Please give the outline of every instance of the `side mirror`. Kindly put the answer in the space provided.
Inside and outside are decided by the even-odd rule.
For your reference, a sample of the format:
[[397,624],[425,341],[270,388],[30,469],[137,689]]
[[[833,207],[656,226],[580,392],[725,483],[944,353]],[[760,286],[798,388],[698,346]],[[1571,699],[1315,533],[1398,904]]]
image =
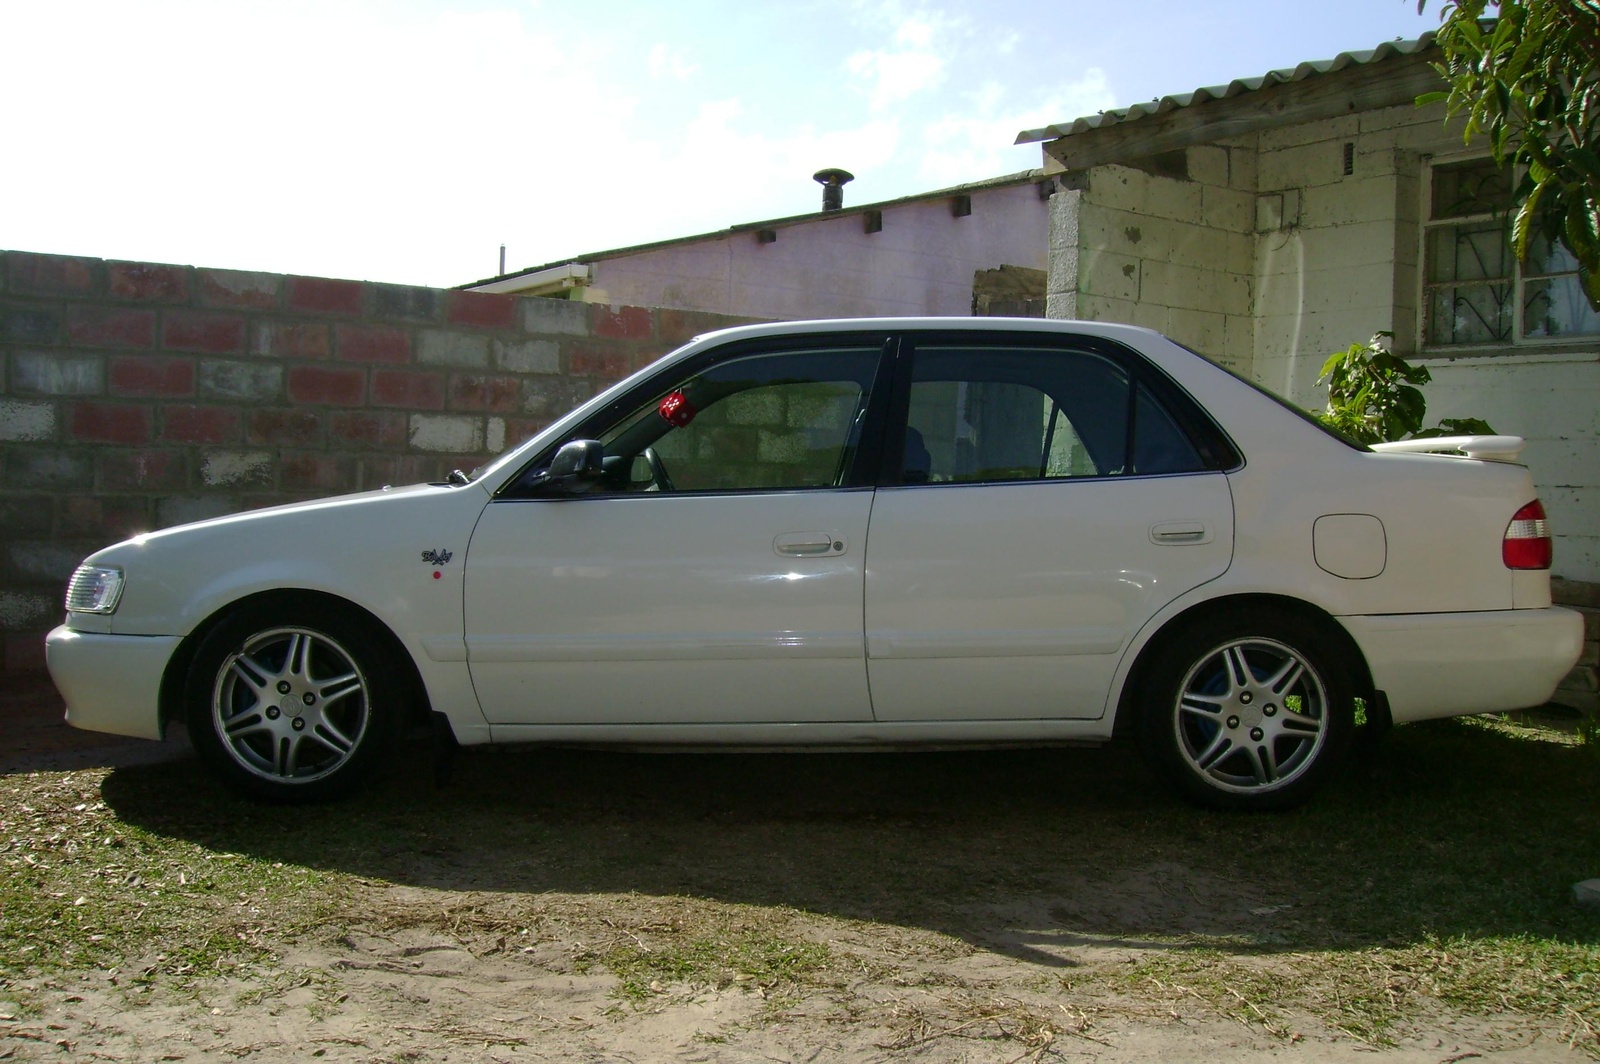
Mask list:
[[604,446],[596,440],[572,440],[561,446],[553,458],[545,474],[544,485],[556,493],[567,494],[582,494],[594,486],[599,480],[603,471]]

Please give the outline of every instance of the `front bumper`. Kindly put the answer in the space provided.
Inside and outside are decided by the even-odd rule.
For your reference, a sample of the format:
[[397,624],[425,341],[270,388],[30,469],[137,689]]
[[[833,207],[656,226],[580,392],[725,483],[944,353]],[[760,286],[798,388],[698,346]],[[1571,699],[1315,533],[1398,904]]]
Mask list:
[[85,730],[152,739],[162,739],[159,698],[163,673],[182,639],[176,636],[123,636],[80,632],[63,625],[54,629],[46,638],[46,657],[49,671],[67,706],[66,722]]
[[1584,623],[1578,612],[1560,607],[1483,612],[1339,617],[1365,656],[1376,688],[1386,694],[1394,722],[1521,709],[1543,704],[1581,656]]

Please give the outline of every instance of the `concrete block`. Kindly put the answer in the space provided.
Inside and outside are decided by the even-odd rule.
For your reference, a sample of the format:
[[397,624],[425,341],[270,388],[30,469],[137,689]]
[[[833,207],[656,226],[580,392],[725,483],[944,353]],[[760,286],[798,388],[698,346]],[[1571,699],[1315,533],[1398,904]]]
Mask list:
[[418,362],[468,368],[487,368],[489,364],[490,341],[487,336],[460,332],[430,329],[420,331],[419,340]]
[[1254,221],[1255,197],[1252,193],[1228,188],[1205,186],[1201,193],[1201,209],[1199,220],[1208,227],[1239,233],[1252,231]]
[[1136,301],[1140,298],[1140,276],[1141,260],[1135,257],[1095,250],[1085,252],[1085,266],[1080,278],[1080,292],[1085,295]]
[[201,465],[201,481],[207,487],[253,487],[270,486],[273,478],[274,454],[269,451],[211,451],[206,454]]
[[499,454],[505,450],[507,441],[506,437],[507,431],[506,419],[501,417],[490,417],[486,424],[485,447],[486,451],[491,454]]
[[492,342],[493,364],[499,369],[520,373],[554,374],[560,371],[560,345],[555,341],[531,339],[523,341],[509,341],[496,338]]
[[198,374],[199,393],[201,397],[263,402],[277,400],[284,392],[284,370],[282,366],[222,361],[207,361],[200,364]]
[[521,298],[524,331],[528,333],[579,336],[588,334],[589,328],[588,307],[581,302],[541,297]]
[[1204,185],[1225,188],[1230,184],[1230,162],[1228,149],[1214,145],[1205,144],[1187,148],[1187,165],[1189,178]]
[[413,414],[409,420],[408,443],[413,450],[452,454],[480,454],[485,450],[484,420],[474,416],[439,414]]
[[1213,359],[1219,358],[1225,347],[1225,319],[1221,313],[1175,308],[1168,314],[1168,331],[1171,338]]
[[74,355],[52,352],[20,351],[11,356],[9,386],[13,394],[56,395],[85,395],[98,394],[104,390],[105,376],[103,360],[95,355]]
[[283,278],[275,274],[203,268],[196,271],[201,305],[259,310],[273,309],[277,306],[281,293]]
[[[4,482],[7,487],[37,490],[60,491],[85,491],[90,489],[94,482],[93,462],[88,454],[80,450],[62,450],[28,447],[30,448],[6,448],[4,456]],[[0,429],[4,426],[4,403],[0,401]]]

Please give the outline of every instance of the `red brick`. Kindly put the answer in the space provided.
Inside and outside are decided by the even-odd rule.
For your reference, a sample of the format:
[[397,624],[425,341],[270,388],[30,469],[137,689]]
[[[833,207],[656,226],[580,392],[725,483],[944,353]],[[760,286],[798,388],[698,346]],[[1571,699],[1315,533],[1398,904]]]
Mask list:
[[187,462],[185,453],[180,450],[107,451],[98,456],[98,483],[100,491],[134,490],[157,491],[180,491],[187,487]]
[[603,347],[588,345],[575,345],[568,349],[568,372],[579,375],[621,379],[629,373],[631,364],[629,356],[625,350],[612,346]]
[[450,292],[447,308],[447,320],[452,323],[491,328],[511,328],[515,326],[519,299],[512,295],[459,291]]
[[345,361],[407,363],[411,361],[411,342],[409,333],[402,329],[383,326],[341,324],[335,327],[337,358]]
[[226,270],[200,269],[196,272],[201,302],[207,305],[248,309],[269,310],[277,307],[283,281],[280,275]]
[[254,445],[276,445],[293,444],[304,446],[320,442],[322,418],[318,412],[302,410],[266,409],[251,411],[246,418],[245,442]]
[[540,432],[551,423],[549,419],[525,418],[507,418],[506,423],[506,432],[507,450],[518,445]]
[[326,368],[318,366],[295,366],[290,369],[288,377],[288,395],[294,403],[350,406],[362,406],[365,390],[365,370],[351,368]]
[[451,376],[449,392],[449,408],[453,410],[486,411],[496,413],[510,413],[519,409],[521,388],[518,378],[471,374]]
[[195,386],[195,364],[189,358],[143,355],[139,356],[121,356],[110,360],[108,376],[109,394],[121,396],[162,397],[184,397],[193,395]]
[[395,448],[403,446],[407,440],[407,418],[402,414],[386,412],[336,411],[329,414],[327,429],[330,440],[378,448]]
[[156,327],[156,314],[150,310],[113,309],[87,306],[72,306],[67,311],[67,334],[70,342],[78,345],[101,347],[131,347],[148,348],[154,346]]
[[168,311],[163,319],[162,344],[166,349],[217,354],[243,352],[245,333],[244,319],[230,315],[185,311]]
[[654,313],[648,308],[627,306],[611,307],[597,304],[591,308],[591,321],[594,336],[609,339],[638,340],[652,339],[654,335]]
[[407,370],[384,369],[372,371],[372,405],[434,410],[443,409],[445,405],[445,380],[442,374]]
[[234,407],[188,405],[168,405],[163,410],[163,425],[161,437],[165,442],[211,445],[233,443],[239,441],[242,420],[240,410]]
[[363,308],[363,287],[362,282],[308,277],[290,277],[287,283],[288,307],[295,310],[317,313],[348,315],[360,315]]
[[181,302],[187,300],[189,293],[188,267],[131,262],[113,262],[108,264],[108,285],[112,298],[164,302]]
[[352,489],[355,485],[355,465],[350,459],[335,455],[302,452],[285,454],[279,464],[281,486],[286,490],[301,491],[305,490],[336,491]]
[[151,409],[145,405],[86,402],[72,403],[69,409],[69,437],[79,442],[97,442],[136,445],[148,442],[151,434]]
[[101,263],[96,259],[18,252],[9,252],[6,257],[9,290],[16,293],[41,294],[87,294],[95,291],[95,280]]
[[284,358],[329,359],[332,350],[329,327],[324,325],[277,323],[263,323],[256,326],[251,347],[251,354]]
[[146,502],[142,496],[112,496],[96,495],[71,497],[63,500],[60,513],[60,532],[66,535],[90,537],[106,541],[111,541],[149,530],[150,524]]
[[364,456],[360,461],[360,478],[359,487],[363,490],[373,490],[384,486],[404,483],[400,458],[389,456]]

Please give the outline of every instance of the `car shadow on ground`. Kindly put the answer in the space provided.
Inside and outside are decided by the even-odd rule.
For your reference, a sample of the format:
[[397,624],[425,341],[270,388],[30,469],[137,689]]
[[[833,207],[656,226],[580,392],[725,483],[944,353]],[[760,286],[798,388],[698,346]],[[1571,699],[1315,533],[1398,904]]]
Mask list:
[[1132,747],[893,753],[638,753],[580,749],[482,748],[462,751],[449,784],[435,787],[429,746],[420,738],[400,745],[380,779],[343,804],[279,808],[243,801],[217,784],[195,759],[118,767],[103,782],[104,799],[125,822],[203,846],[409,886],[536,898],[547,893],[683,896],[793,909],[938,931],[1032,963],[1070,967],[1077,947],[1209,949],[1253,953],[1408,944],[1436,938],[1541,935],[1583,944],[1600,943],[1600,919],[1569,904],[1571,883],[1600,874],[1600,775],[1593,749],[1526,739],[1474,723],[1449,721],[1400,728],[1305,809],[1274,815],[1217,814],[1184,806],[1158,785]]

